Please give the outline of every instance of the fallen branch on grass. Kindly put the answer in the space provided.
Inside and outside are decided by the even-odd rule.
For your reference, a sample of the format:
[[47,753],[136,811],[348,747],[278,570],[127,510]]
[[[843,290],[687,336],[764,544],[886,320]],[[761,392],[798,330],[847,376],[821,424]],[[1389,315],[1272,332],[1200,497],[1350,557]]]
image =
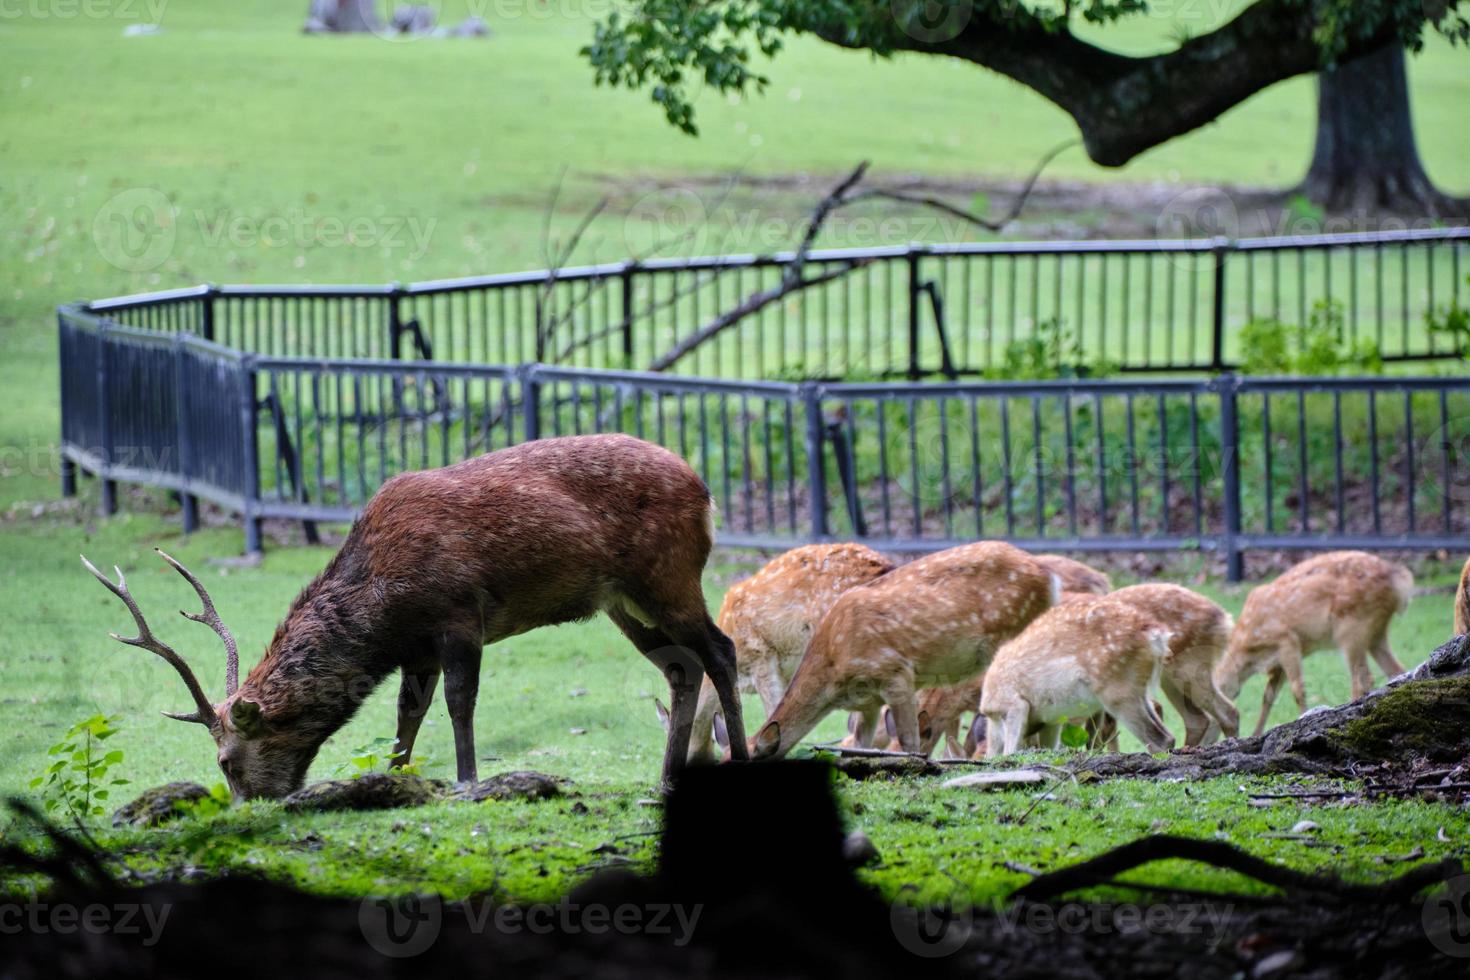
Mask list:
[[1012,900],[1040,901],[1083,888],[1107,884],[1130,885],[1113,881],[1118,874],[1155,861],[1177,859],[1193,861],[1241,874],[1290,893],[1322,894],[1357,902],[1389,903],[1405,901],[1426,888],[1463,872],[1459,860],[1449,859],[1417,867],[1390,881],[1368,885],[1342,881],[1338,878],[1306,873],[1264,861],[1228,843],[1156,834],[1127,844],[1070,867],[1041,875],[1010,894]]

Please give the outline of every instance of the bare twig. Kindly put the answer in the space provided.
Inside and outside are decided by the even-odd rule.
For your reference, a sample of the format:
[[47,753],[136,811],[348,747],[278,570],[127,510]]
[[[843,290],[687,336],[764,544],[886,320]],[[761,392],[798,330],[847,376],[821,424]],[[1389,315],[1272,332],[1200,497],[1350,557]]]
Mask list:
[[1002,219],[989,219],[954,205],[934,196],[880,188],[871,188],[847,195],[839,203],[844,206],[866,199],[885,199],[932,208],[984,229],[999,232],[1019,215],[1045,168],[1062,152],[1078,144],[1079,140],[1070,140],[1055,147],[1043,156],[1026,181],[1007,214]]

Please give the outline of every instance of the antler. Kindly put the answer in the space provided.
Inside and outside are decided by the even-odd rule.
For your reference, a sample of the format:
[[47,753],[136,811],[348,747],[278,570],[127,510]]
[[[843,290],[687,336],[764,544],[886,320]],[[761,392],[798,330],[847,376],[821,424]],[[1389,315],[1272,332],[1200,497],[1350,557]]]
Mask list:
[[93,565],[85,556],[81,556],[82,563],[106,588],[124,602],[134,620],[139,635],[127,638],[114,632],[109,634],[121,643],[146,649],[168,662],[181,676],[196,704],[196,711],[190,714],[167,712],[162,713],[178,720],[196,722],[211,727],[217,724],[217,716],[211,703],[186,662],[173,650],[153,635],[140,609],[128,590],[124,575],[118,567],[114,566],[118,582],[113,582]]
[[226,696],[234,695],[238,687],[238,651],[236,641],[219,616],[210,596],[201,582],[182,564],[160,549],[155,548],[156,552],[187,580],[197,593],[203,605],[202,614],[190,614],[180,609],[180,614],[189,620],[207,625],[220,637],[226,652]]

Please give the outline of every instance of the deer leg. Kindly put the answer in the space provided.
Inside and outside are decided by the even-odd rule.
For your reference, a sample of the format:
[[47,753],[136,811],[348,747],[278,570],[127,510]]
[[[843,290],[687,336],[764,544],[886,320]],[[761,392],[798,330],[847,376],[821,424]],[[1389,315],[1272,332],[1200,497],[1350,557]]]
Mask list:
[[635,618],[623,608],[614,606],[606,610],[614,623],[644,656],[658,668],[669,684],[671,700],[662,775],[663,784],[668,787],[687,764],[700,684],[704,678],[703,670],[690,649],[679,645],[661,629],[647,625]]
[[697,699],[692,726],[688,757],[690,761],[713,758],[715,754],[712,740],[714,720],[719,708],[718,695],[707,675],[701,683]]
[[1109,713],[1152,752],[1168,751],[1174,747],[1175,738],[1158,716],[1150,699],[1146,696],[1125,699],[1105,706]]
[[885,699],[890,709],[895,729],[894,734],[904,752],[917,753],[921,750],[921,739],[920,722],[914,692],[910,685],[896,685],[885,691]]
[[1197,746],[1201,744],[1210,726],[1210,718],[1192,698],[1184,692],[1174,678],[1163,676],[1160,680],[1160,688],[1173,707],[1180,713],[1185,729],[1184,745],[1189,746]]
[[473,717],[477,698],[483,648],[476,640],[464,640],[454,637],[442,637],[437,643],[443,670],[445,699],[454,735],[457,773],[457,781],[472,782],[477,778],[477,762],[475,752]]
[[[706,614],[703,625],[703,644],[694,646],[704,671],[708,673],[719,696],[729,740],[731,758],[738,761],[748,761],[749,751],[743,723],[743,713],[737,679],[737,654],[733,643]],[[692,634],[688,637],[691,642],[697,641],[699,637]]]
[[1259,737],[1265,730],[1271,710],[1285,680],[1285,671],[1279,665],[1271,667],[1268,672],[1263,692],[1260,715],[1253,735]]
[[418,731],[430,705],[440,677],[440,665],[436,663],[407,666],[402,669],[397,707],[397,728],[395,742],[395,752],[391,764],[395,768],[401,768],[409,764]]
[[1386,630],[1370,648],[1370,652],[1373,658],[1385,675],[1387,680],[1405,673],[1406,669],[1393,653],[1389,645]]

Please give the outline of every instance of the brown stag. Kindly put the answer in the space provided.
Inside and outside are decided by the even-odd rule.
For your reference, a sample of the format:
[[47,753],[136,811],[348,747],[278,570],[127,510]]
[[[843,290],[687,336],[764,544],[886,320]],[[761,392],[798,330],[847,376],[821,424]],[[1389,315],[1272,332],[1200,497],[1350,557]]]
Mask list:
[[713,504],[705,484],[683,460],[659,446],[620,434],[555,438],[530,442],[439,469],[408,473],[389,479],[368,502],[335,557],[295,600],[261,660],[237,687],[237,652],[203,585],[178,562],[162,556],[190,582],[204,604],[204,613],[187,617],[214,627],[227,647],[226,698],[213,705],[183,659],[152,634],[121,573],[114,584],[83,558],[89,570],[128,606],[139,635],[118,640],[153,651],[179,671],[194,698],[195,711],[173,717],[206,725],[218,746],[218,761],[236,798],[281,797],[300,787],[319,747],[395,669],[401,672],[395,765],[405,765],[441,674],[454,735],[459,781],[476,779],[473,721],[483,646],[540,626],[584,619],[602,610],[664,674],[671,688],[672,717],[662,769],[667,782],[685,765],[698,690],[706,672],[717,690],[736,758],[746,757],[733,645],[709,617],[700,577],[713,543]]

